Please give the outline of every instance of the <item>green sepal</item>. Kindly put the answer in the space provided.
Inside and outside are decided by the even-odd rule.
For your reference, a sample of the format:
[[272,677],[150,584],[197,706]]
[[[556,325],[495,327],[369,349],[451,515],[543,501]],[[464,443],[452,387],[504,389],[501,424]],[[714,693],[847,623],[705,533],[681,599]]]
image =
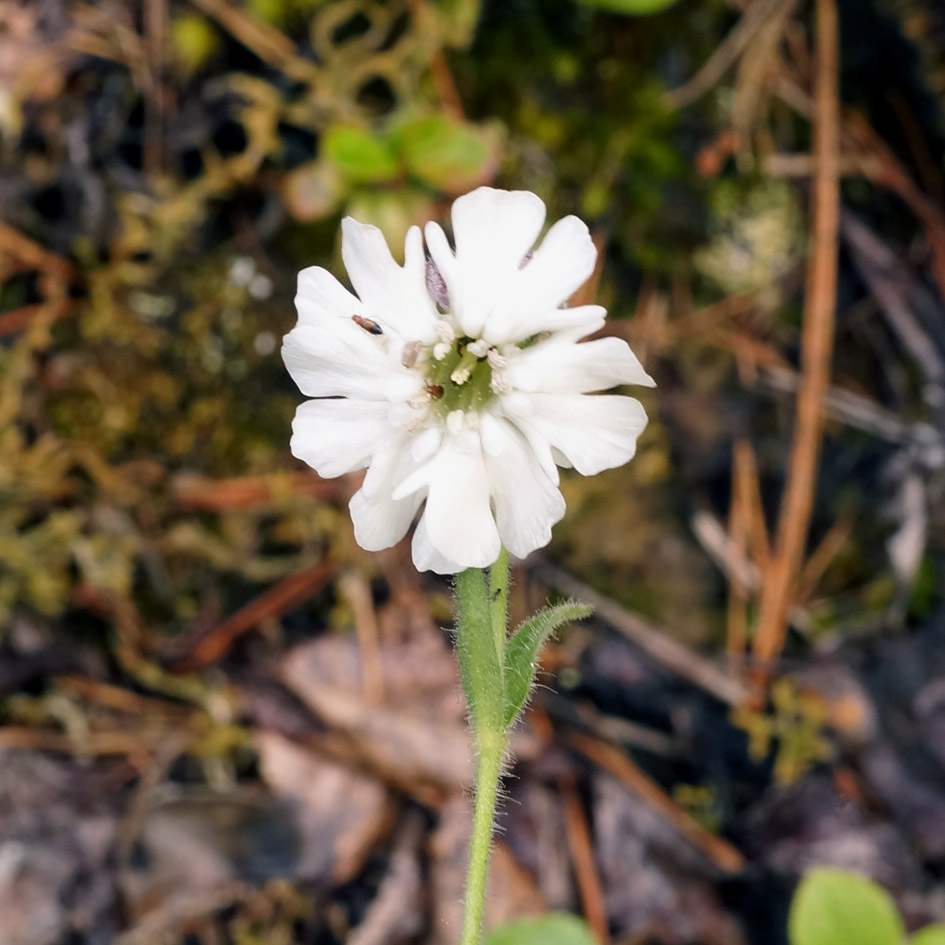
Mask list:
[[505,654],[505,726],[511,726],[526,703],[532,687],[539,651],[549,636],[566,623],[590,616],[594,610],[587,605],[572,601],[566,602],[543,609],[520,625],[508,642]]
[[468,569],[456,575],[455,592],[458,612],[457,653],[461,677],[472,721],[479,741],[490,735],[502,735],[505,731],[504,712],[506,703],[504,673],[492,628],[491,604],[484,573],[478,569]]

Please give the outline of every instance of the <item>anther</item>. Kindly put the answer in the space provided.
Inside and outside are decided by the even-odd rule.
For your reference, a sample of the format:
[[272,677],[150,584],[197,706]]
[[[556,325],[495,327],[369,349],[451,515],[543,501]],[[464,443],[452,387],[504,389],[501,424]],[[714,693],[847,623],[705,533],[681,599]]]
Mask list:
[[439,341],[451,343],[455,340],[455,332],[453,326],[447,321],[443,319],[438,319],[435,324],[434,331]]
[[493,368],[492,375],[490,381],[490,388],[493,393],[500,394],[508,393],[513,388],[508,374],[500,368]]
[[477,362],[478,356],[467,347],[459,363],[449,376],[452,382],[458,385],[464,384],[469,378]]

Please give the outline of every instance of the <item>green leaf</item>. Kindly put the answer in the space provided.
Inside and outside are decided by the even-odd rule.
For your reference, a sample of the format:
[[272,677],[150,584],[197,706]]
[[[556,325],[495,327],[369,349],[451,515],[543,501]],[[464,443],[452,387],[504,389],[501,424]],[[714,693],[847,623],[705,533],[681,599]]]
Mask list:
[[596,7],[611,12],[635,16],[651,15],[662,11],[673,5],[678,0],[577,0],[580,4]]
[[463,685],[478,740],[493,735],[503,736],[506,730],[504,719],[505,696],[504,675],[493,633],[491,608],[484,572],[474,568],[465,570],[456,576],[455,592],[458,612],[457,651]]
[[928,926],[918,931],[910,940],[910,945],[945,945],[945,924],[938,924]]
[[541,918],[519,920],[494,930],[487,935],[483,945],[595,945],[595,940],[587,924],[575,916],[563,913],[552,913]]
[[328,129],[322,140],[325,155],[345,177],[352,181],[367,182],[387,181],[396,178],[400,172],[400,165],[390,142],[358,127],[350,126],[335,126]]
[[485,131],[470,123],[454,121],[443,115],[432,115],[413,119],[401,126],[396,135],[396,143],[410,172],[428,184],[451,193],[463,193],[482,181],[493,158],[493,148]]
[[790,945],[900,945],[904,935],[903,924],[892,898],[881,886],[864,876],[841,869],[822,867],[809,871],[800,883],[791,905],[788,925]]
[[505,657],[505,672],[506,694],[505,722],[508,727],[513,723],[526,702],[532,686],[539,650],[549,636],[563,624],[589,616],[594,611],[589,606],[571,601],[539,611],[520,626],[508,642]]

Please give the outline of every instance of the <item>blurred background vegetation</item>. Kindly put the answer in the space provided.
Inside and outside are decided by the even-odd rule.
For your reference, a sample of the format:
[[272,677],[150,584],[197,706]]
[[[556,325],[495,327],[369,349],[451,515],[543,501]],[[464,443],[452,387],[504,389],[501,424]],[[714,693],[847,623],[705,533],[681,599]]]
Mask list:
[[[149,776],[225,789],[264,778],[240,686],[255,667],[314,637],[353,632],[370,651],[372,617],[416,592],[429,619],[448,622],[447,585],[410,576],[403,550],[371,558],[355,547],[344,505],[357,480],[321,481],[288,454],[289,425],[299,396],[280,363],[279,342],[293,322],[296,271],[317,263],[339,274],[338,223],[345,214],[380,226],[396,248],[411,224],[446,218],[451,199],[482,183],[537,192],[553,219],[575,212],[591,226],[603,263],[587,292],[609,308],[612,332],[628,338],[660,385],[643,396],[652,422],[631,465],[590,480],[565,478],[569,511],[543,561],[519,574],[521,605],[573,576],[707,661],[728,649],[728,677],[739,687],[751,666],[756,619],[792,443],[811,221],[811,128],[816,72],[813,4],[792,0],[105,0],[0,0],[0,745],[123,761],[114,782],[130,791]],[[807,553],[791,593],[790,627],[770,698],[733,699],[732,739],[763,783],[788,783],[840,754],[829,730],[858,734],[883,694],[845,701],[801,677],[814,653],[832,652],[911,632],[941,634],[945,556],[945,187],[945,12],[936,0],[840,0],[841,210],[835,359]],[[628,719],[654,721],[626,686],[580,669],[594,643],[578,632],[548,658],[558,686]],[[656,773],[676,806],[713,830],[738,822],[746,803],[710,783],[718,773],[681,774],[669,764]],[[298,903],[286,889],[202,941],[278,942],[298,925]],[[936,667],[915,655],[916,686],[934,683]],[[634,929],[610,911],[610,928]],[[658,942],[689,940],[646,930]]]

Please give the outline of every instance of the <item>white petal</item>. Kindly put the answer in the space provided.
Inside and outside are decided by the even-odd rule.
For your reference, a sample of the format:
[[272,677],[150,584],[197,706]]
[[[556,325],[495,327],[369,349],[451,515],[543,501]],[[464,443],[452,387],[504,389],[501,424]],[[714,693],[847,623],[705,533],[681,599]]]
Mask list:
[[561,452],[579,473],[593,476],[603,470],[624,464],[635,455],[637,438],[646,426],[647,418],[642,405],[633,398],[616,395],[595,395],[538,393],[503,398],[499,408],[524,434],[540,457],[544,454],[554,456],[553,449]]
[[561,338],[553,337],[525,349],[509,359],[507,371],[513,387],[519,390],[565,393],[583,393],[608,389],[619,384],[637,384],[651,387],[655,385],[625,341],[612,337],[577,344],[563,343]]
[[365,400],[402,399],[409,398],[423,386],[420,374],[407,370],[382,342],[380,336],[373,336],[349,319],[330,318],[322,320],[317,326],[304,320],[284,338],[282,350],[283,359],[290,374],[302,392],[310,397],[347,396]]
[[498,418],[486,410],[480,418],[480,437],[484,451],[490,456],[499,456],[508,446],[508,435],[507,426]]
[[400,500],[394,500],[387,494],[379,493],[369,497],[362,488],[350,499],[349,508],[354,528],[355,541],[367,551],[378,551],[392,546],[403,538],[415,516],[423,497],[416,494]]
[[367,466],[380,441],[394,433],[387,420],[389,405],[382,401],[359,401],[347,399],[308,400],[298,407],[292,426],[291,452],[316,470],[321,477],[332,478]]
[[299,272],[295,302],[299,317],[298,326],[323,328],[352,322],[352,315],[366,315],[365,309],[360,300],[346,289],[326,269],[319,267],[309,267]]
[[430,459],[435,453],[441,444],[443,432],[439,425],[431,425],[416,435],[411,445],[411,455],[415,462],[422,463]]
[[439,574],[454,574],[466,569],[464,565],[449,559],[434,547],[427,531],[425,515],[420,520],[415,530],[412,542],[412,559],[418,571],[432,571]]
[[537,239],[545,218],[545,204],[535,195],[526,191],[511,192],[482,187],[455,200],[451,210],[456,257],[452,260],[438,227],[427,227],[427,240],[431,254],[447,285],[453,314],[464,332],[471,337],[478,337],[488,317]]
[[548,309],[536,311],[530,316],[525,316],[510,320],[500,320],[494,316],[490,318],[483,331],[483,337],[489,344],[498,345],[522,341],[544,332],[567,332],[569,341],[576,341],[596,332],[604,325],[607,310],[597,305],[585,305],[571,308]]
[[435,306],[426,289],[425,266],[420,229],[413,226],[407,234],[405,249],[405,266],[399,266],[394,259],[381,230],[348,217],[342,221],[342,257],[352,283],[370,316],[386,331],[399,334],[403,340],[431,341],[437,314]]
[[516,272],[497,301],[482,334],[493,343],[509,340],[522,340],[542,331],[555,330],[556,311],[593,274],[597,252],[586,225],[574,215],[560,220],[553,225],[527,264]]
[[440,448],[431,460],[403,480],[393,493],[397,497],[426,492],[426,503],[423,518],[429,542],[443,558],[456,566],[455,571],[490,565],[497,559],[501,547],[490,505],[489,483],[478,431],[465,430],[459,434],[446,436]]
[[562,518],[565,512],[565,502],[555,483],[544,472],[533,450],[523,436],[506,421],[497,421],[507,428],[506,449],[498,456],[486,455],[486,467],[495,508],[498,531],[504,546],[516,557],[523,558],[550,541],[553,525]]
[[356,542],[367,551],[377,551],[394,545],[405,535],[423,499],[422,493],[415,493],[404,498],[392,499],[392,493],[397,484],[415,468],[409,449],[412,436],[400,433],[382,442],[374,454],[361,488],[349,502]]
[[380,443],[372,457],[371,462],[362,484],[362,489],[368,497],[384,493],[391,495],[400,482],[417,467],[417,463],[412,459],[411,448],[415,435],[401,431],[395,437],[386,439]]

